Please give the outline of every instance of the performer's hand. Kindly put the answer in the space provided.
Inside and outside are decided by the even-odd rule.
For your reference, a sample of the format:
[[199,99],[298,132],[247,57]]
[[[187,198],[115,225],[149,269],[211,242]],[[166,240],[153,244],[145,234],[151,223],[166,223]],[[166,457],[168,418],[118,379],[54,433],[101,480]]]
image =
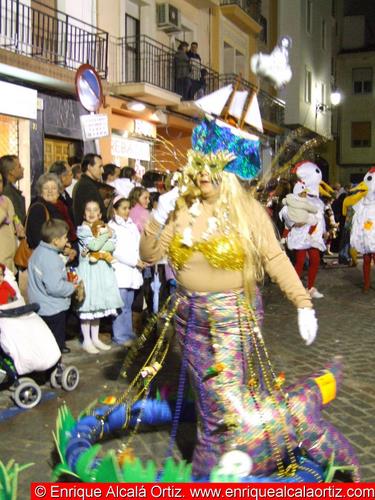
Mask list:
[[168,219],[168,215],[174,210],[176,202],[179,196],[179,191],[177,187],[159,197],[158,204],[154,216],[155,219],[159,224],[164,225]]
[[301,336],[307,345],[309,345],[313,343],[317,334],[318,324],[314,309],[304,308],[298,308],[298,322],[299,332]]

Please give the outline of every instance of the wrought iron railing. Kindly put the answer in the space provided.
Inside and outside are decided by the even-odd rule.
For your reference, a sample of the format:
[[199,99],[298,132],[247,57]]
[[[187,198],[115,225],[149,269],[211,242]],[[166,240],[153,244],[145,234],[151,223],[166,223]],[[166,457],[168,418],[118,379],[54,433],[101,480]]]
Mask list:
[[85,63],[91,64],[98,72],[103,79],[107,77],[108,33],[82,21],[50,7],[36,0],[32,2],[33,8],[17,0],[0,0],[0,47],[24,55],[71,69],[75,69]]
[[[258,90],[257,95],[260,110],[262,118],[268,121],[276,124],[282,126],[284,123],[285,106],[284,102],[274,97],[262,90]],[[255,86],[246,80],[240,78],[235,74],[222,74],[220,77],[220,87],[239,82],[240,89],[257,90]]]
[[[142,35],[137,37],[115,38],[110,40],[109,74],[108,78],[111,83],[119,84],[130,83],[147,83],[168,91],[177,93],[175,73],[175,57],[176,51],[146,36]],[[195,58],[191,63],[191,76],[196,80],[201,79],[202,84],[194,95],[194,99],[208,94],[226,85],[235,83],[239,78],[234,74],[220,74],[211,68],[200,63]],[[284,103],[260,89],[258,96],[261,114],[264,119],[280,125],[284,124]],[[255,89],[254,85],[243,79],[238,80],[242,89]]]
[[[176,51],[152,39],[145,35],[122,38],[114,38],[110,40],[109,73],[109,81],[113,83],[147,83],[172,92],[176,92],[175,63],[175,59]],[[202,89],[201,93],[209,93],[219,87],[219,74],[208,67],[194,60],[192,63],[192,74],[196,78],[202,78]]]
[[243,10],[250,16],[258,22],[261,12],[261,0],[220,0],[220,5],[224,6],[227,5],[237,5]]

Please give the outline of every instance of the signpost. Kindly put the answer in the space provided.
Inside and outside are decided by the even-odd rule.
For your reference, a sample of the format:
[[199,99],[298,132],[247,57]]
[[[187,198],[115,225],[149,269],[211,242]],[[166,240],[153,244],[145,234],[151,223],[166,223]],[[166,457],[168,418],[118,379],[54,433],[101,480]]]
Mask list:
[[80,102],[85,109],[90,112],[90,115],[81,115],[80,119],[82,131],[83,141],[95,140],[97,152],[100,153],[99,138],[109,136],[108,118],[106,114],[96,114],[103,101],[103,92],[100,78],[94,68],[88,64],[84,64],[79,67],[76,73],[75,82],[77,96]]

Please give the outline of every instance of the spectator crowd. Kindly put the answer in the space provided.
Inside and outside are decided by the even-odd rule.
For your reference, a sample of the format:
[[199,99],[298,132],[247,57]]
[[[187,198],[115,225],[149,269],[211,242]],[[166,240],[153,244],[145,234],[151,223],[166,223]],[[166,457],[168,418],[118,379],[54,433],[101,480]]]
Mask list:
[[[146,172],[141,180],[132,167],[120,168],[113,164],[103,165],[102,158],[96,154],[87,154],[80,163],[57,161],[52,164],[47,172],[40,176],[35,185],[35,195],[27,211],[24,197],[17,184],[23,177],[23,169],[17,156],[7,155],[0,158],[0,301],[3,305],[14,300],[14,294],[4,278],[6,270],[27,283],[22,290],[28,301],[40,304],[39,314],[49,327],[62,353],[70,351],[66,341],[67,323],[75,325],[76,335],[80,336],[83,349],[91,355],[111,348],[99,338],[100,322],[104,321],[112,327],[112,343],[129,347],[141,332],[145,319],[162,305],[175,287],[174,275],[166,260],[152,266],[140,259],[139,250],[140,236],[152,212],[157,207],[159,195],[166,191],[164,175],[153,171]],[[354,267],[357,262],[357,254],[350,246],[350,234],[353,209],[345,203],[352,187],[335,184],[332,197],[324,199],[326,231],[323,236],[328,250],[299,254],[286,249],[301,276],[307,257],[313,269],[317,260],[324,264],[324,254],[338,253],[338,263]],[[288,231],[281,214],[293,190],[289,178],[275,183],[271,182],[257,194],[266,207],[283,242]],[[196,44],[192,44],[189,54],[187,44],[181,43],[181,56],[176,57],[176,65],[182,65],[176,74],[181,86],[181,92],[191,96],[199,91],[199,74],[192,73],[190,61],[199,58]],[[310,212],[309,219],[297,220],[301,224],[314,224],[314,211],[300,193],[293,191],[298,203]],[[323,298],[321,294],[314,288],[312,298]]]

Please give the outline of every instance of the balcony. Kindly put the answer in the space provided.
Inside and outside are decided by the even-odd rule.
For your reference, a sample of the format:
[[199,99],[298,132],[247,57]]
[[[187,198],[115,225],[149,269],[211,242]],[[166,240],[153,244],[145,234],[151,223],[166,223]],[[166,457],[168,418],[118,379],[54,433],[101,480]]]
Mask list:
[[220,5],[222,14],[239,27],[243,31],[247,32],[250,31],[256,35],[258,35],[262,28],[259,23],[261,11],[261,0],[220,0]]
[[[33,0],[32,7],[17,0],[0,0],[0,38],[1,72],[5,74],[9,71],[9,67],[13,66],[13,75],[23,72],[25,79],[37,81],[42,80],[40,74],[48,80],[48,76],[56,78],[63,74],[58,68],[73,70],[77,69],[81,64],[87,63],[92,65],[103,79],[107,77],[107,59],[108,33],[37,1]],[[26,73],[38,75],[34,78]],[[15,72],[14,66],[19,67]],[[75,76],[71,74],[71,79]]]
[[[109,73],[108,78],[113,92],[117,94],[140,99],[145,102],[156,105],[167,105],[171,106],[180,104],[181,96],[177,93],[174,68],[174,58],[176,51],[142,34],[142,36],[111,39],[110,44],[109,63]],[[205,71],[206,91],[208,93],[218,88],[219,74],[204,65],[199,65],[198,72]]]
[[[138,37],[130,37],[110,40],[109,63],[109,72],[108,77],[113,93],[128,97],[132,97],[154,105],[170,106],[177,112],[196,117],[200,112],[194,104],[193,100],[181,101],[181,96],[177,93],[174,66],[174,58],[176,51],[146,36],[142,35]],[[222,75],[196,60],[191,60],[191,75],[195,82],[201,81],[201,86],[197,90],[194,96],[195,99],[211,93],[224,86],[235,83],[238,79],[235,74],[226,74]],[[284,103],[261,90],[257,93],[260,109],[265,128],[274,133],[280,133],[284,120]],[[241,87],[247,89],[256,89],[253,85],[244,79],[240,79]]]

